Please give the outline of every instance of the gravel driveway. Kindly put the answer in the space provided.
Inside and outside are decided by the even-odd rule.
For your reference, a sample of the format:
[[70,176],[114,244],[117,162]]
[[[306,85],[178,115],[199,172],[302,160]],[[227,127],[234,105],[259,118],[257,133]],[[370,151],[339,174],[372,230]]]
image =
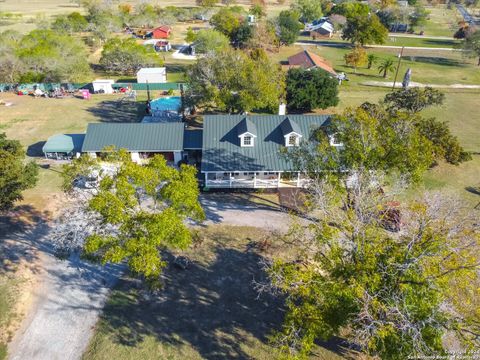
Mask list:
[[59,260],[51,254],[46,243],[48,234],[43,239],[39,239],[38,246],[42,252],[39,265],[41,273],[40,285],[34,291],[34,305],[9,347],[9,359],[16,360],[62,360],[79,359],[87,345],[93,332],[93,328],[103,307],[109,289],[116,281],[121,272],[120,267],[109,266],[105,267],[97,266],[87,263],[74,256],[67,260]]
[[[34,290],[35,304],[9,347],[9,359],[14,360],[72,360],[79,359],[86,348],[92,335],[95,324],[107,298],[109,288],[113,286],[121,273],[120,266],[96,266],[73,257],[67,260],[60,260],[54,257],[49,249],[48,235],[44,235],[31,239],[41,251],[41,265],[42,273],[39,287]],[[287,231],[291,219],[287,213],[265,205],[261,205],[227,194],[203,194],[200,199],[207,216],[207,224],[225,223],[231,225],[260,227],[274,230]]]

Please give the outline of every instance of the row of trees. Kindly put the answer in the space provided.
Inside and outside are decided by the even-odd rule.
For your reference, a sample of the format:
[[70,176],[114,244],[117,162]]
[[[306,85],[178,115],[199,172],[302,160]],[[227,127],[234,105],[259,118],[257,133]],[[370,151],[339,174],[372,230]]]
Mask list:
[[90,78],[91,72],[87,59],[88,55],[85,44],[79,39],[50,30],[35,30],[25,35],[12,31],[6,31],[0,34],[0,82],[14,83],[19,82],[56,82],[65,81],[80,82]]

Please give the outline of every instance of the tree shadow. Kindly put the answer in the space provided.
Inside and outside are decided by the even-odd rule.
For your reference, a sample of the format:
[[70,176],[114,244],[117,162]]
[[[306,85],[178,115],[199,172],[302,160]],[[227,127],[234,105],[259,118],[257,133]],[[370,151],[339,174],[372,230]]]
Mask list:
[[37,250],[52,252],[48,245],[43,239],[50,229],[47,222],[51,215],[46,211],[40,211],[29,205],[19,205],[10,211],[0,215],[0,274],[15,272],[21,263],[26,263],[34,273],[38,271],[36,263],[38,256]]
[[[267,277],[260,264],[261,256],[248,250],[242,252],[236,249],[216,248],[215,259],[210,264],[192,263],[187,270],[179,270],[172,265],[164,271],[165,287],[158,296],[131,296],[132,281],[125,281],[122,285],[121,290],[106,307],[102,319],[109,332],[113,334],[114,341],[120,344],[133,347],[144,341],[147,336],[153,336],[162,343],[172,346],[186,345],[191,347],[205,359],[251,359],[241,346],[254,338],[266,344],[269,333],[274,329],[279,329],[283,321],[282,299],[267,295],[257,298],[257,293],[251,281],[264,281]],[[172,255],[167,253],[166,258],[172,261]]]
[[458,67],[456,66],[463,67],[467,66],[467,64],[466,63],[455,59],[439,57],[417,56],[404,56],[404,60],[405,59],[415,62],[419,62],[423,63],[440,65],[447,66]]
[[480,187],[477,187],[469,186],[465,188],[465,190],[473,194],[478,195],[480,196]]
[[145,114],[145,103],[133,101],[107,100],[99,103],[87,110],[98,118],[100,122],[119,123],[126,123],[139,122]]
[[447,46],[454,47],[458,45],[458,43],[453,40],[441,39],[424,39],[425,43],[433,45],[435,45],[438,47]]

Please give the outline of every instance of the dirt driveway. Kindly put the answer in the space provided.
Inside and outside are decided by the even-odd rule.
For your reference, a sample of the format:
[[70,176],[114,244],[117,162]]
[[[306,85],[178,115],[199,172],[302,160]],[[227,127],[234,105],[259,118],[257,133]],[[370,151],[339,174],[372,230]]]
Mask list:
[[[112,266],[103,267],[84,262],[75,257],[65,260],[55,258],[49,245],[47,224],[44,223],[41,232],[32,232],[31,236],[26,237],[23,235],[17,240],[31,242],[39,252],[39,285],[33,290],[33,306],[9,348],[10,359],[15,360],[68,360],[79,359],[87,346],[110,289],[121,274],[121,268]],[[272,206],[258,204],[244,199],[233,194],[218,193],[216,194],[203,194],[200,199],[207,216],[206,224],[215,224],[222,223],[230,225],[259,227],[269,230],[286,231],[290,222],[290,215]]]
[[202,194],[200,200],[206,214],[207,219],[206,224],[214,224],[223,223],[228,225],[245,226],[250,226],[257,227],[269,230],[283,231],[287,231],[293,218],[287,212],[282,210],[277,206],[271,206],[260,204],[250,201],[231,193],[210,193],[208,194]]

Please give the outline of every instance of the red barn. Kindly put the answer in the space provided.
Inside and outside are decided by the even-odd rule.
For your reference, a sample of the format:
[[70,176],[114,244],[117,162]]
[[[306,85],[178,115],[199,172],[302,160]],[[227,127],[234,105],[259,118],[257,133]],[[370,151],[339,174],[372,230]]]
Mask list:
[[155,39],[165,39],[169,37],[171,32],[171,28],[168,26],[164,25],[156,28],[153,30],[152,31],[152,38]]

